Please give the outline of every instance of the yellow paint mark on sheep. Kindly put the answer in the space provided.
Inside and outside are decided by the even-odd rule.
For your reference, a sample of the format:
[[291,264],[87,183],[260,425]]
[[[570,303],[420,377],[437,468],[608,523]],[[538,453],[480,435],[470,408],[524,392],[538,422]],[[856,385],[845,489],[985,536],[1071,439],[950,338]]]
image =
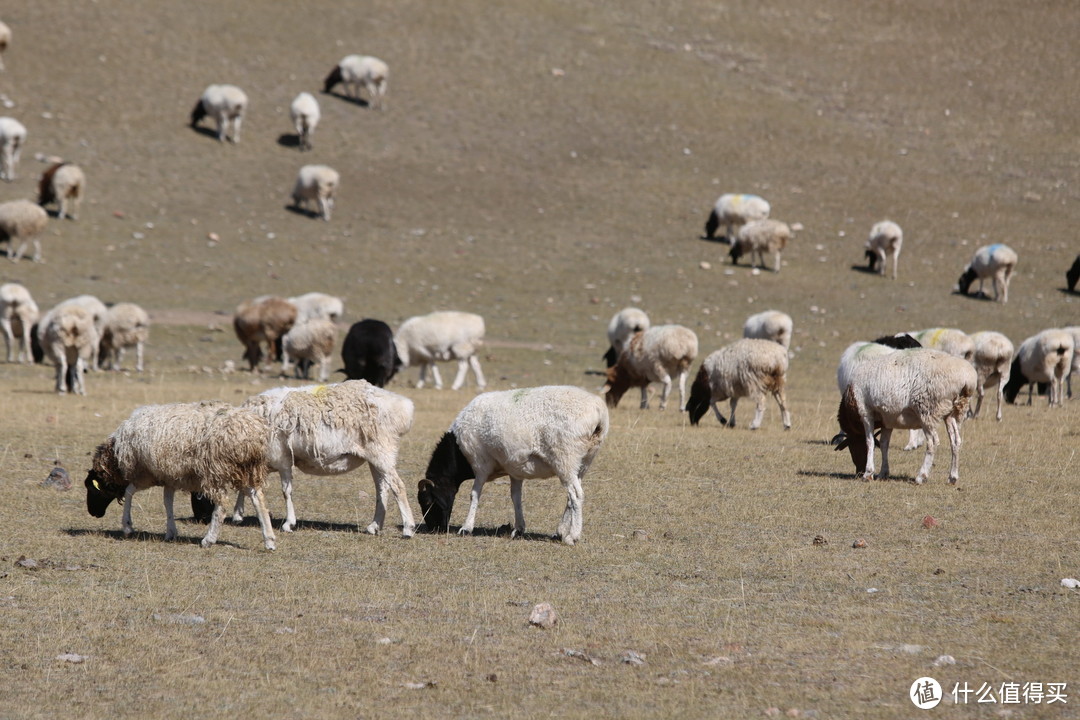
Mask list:
[[322,398],[326,396],[329,391],[329,385],[323,384],[315,387],[312,392],[312,395],[318,398]]

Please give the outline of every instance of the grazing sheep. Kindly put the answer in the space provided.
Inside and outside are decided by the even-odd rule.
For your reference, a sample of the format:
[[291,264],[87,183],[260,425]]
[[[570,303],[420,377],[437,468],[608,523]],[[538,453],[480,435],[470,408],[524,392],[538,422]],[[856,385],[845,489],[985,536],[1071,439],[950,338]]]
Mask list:
[[309,150],[313,147],[311,139],[320,119],[320,107],[314,96],[307,92],[301,92],[293,100],[290,107],[290,116],[297,133],[299,150]]
[[649,328],[651,323],[646,313],[638,308],[628,307],[615,314],[611,319],[607,328],[607,335],[610,346],[604,357],[607,367],[613,367],[626,344],[633,335]]
[[385,322],[373,319],[365,319],[351,326],[344,341],[341,354],[347,379],[354,380],[363,379],[378,387],[384,387],[403,365],[397,351],[392,330]]
[[6,70],[3,61],[3,55],[6,51],[8,46],[10,43],[12,34],[10,28],[4,23],[0,21],[0,71]]
[[[920,343],[909,335],[903,334],[896,336],[882,336],[871,342],[856,341],[847,347],[842,355],[837,370],[837,384],[841,397],[844,395],[854,369],[867,360],[889,354],[901,349],[906,349],[922,347]],[[831,444],[836,445],[843,441],[846,436],[842,430],[832,438]]]
[[634,335],[619,356],[617,364],[608,369],[606,383],[601,391],[605,395],[608,406],[614,408],[626,391],[633,387],[641,387],[641,409],[648,409],[648,385],[652,382],[661,382],[663,386],[659,408],[665,410],[672,385],[672,375],[677,376],[680,395],[679,411],[684,410],[686,405],[686,382],[689,369],[698,352],[698,340],[696,334],[688,328],[677,325],[663,325],[652,327]]
[[22,147],[25,143],[27,134],[26,127],[12,117],[0,117],[0,178],[9,182],[15,180],[15,172],[20,159]]
[[759,196],[747,194],[723,194],[716,201],[705,226],[706,238],[711,240],[715,238],[715,233],[721,224],[725,224],[727,232],[724,241],[730,243],[734,241],[734,232],[750,221],[768,219],[771,209],[769,203]]
[[297,323],[282,337],[282,351],[283,355],[282,372],[287,373],[293,360],[297,360],[296,377],[305,379],[309,379],[311,365],[318,364],[319,368],[318,382],[326,382],[329,375],[329,362],[337,340],[337,326],[329,320],[319,318]]
[[230,491],[239,491],[251,498],[256,508],[266,550],[275,550],[275,538],[262,489],[269,471],[267,450],[268,422],[256,413],[219,402],[166,404],[139,407],[95,450],[91,468],[85,480],[88,512],[95,517],[103,517],[109,504],[115,499],[124,505],[122,531],[127,536],[134,532],[131,518],[132,496],[136,491],[158,485],[163,487],[167,520],[165,540],[177,538],[173,509],[174,492],[180,490],[205,495],[215,504],[209,528],[201,543],[204,548],[216,543],[226,511],[224,504]]
[[13,262],[18,262],[23,255],[29,242],[33,242],[34,250],[32,258],[33,262],[41,262],[41,246],[39,237],[44,231],[48,222],[48,214],[44,209],[29,200],[19,199],[0,204],[0,242],[8,241],[8,254]]
[[1063,329],[1073,335],[1074,345],[1074,351],[1070,369],[1066,377],[1067,391],[1067,396],[1072,399],[1072,389],[1071,385],[1073,376],[1080,374],[1080,326],[1070,326]]
[[1003,387],[1009,382],[1011,365],[1014,353],[1014,347],[1011,341],[1001,333],[991,331],[975,332],[970,336],[975,345],[975,350],[973,363],[978,375],[977,394],[977,402],[971,417],[978,417],[984,397],[986,384],[996,384],[997,407],[996,416],[997,422],[1002,420]]
[[56,203],[58,208],[57,218],[63,220],[66,214],[71,220],[76,220],[83,195],[85,191],[86,181],[84,173],[80,167],[72,163],[63,162],[54,164],[44,172],[39,182],[39,194],[38,203],[43,207],[51,203]]
[[279,349],[278,342],[281,337],[290,330],[296,321],[297,309],[293,304],[279,297],[270,296],[250,301],[245,301],[237,307],[233,322],[236,335],[245,348],[244,359],[249,362],[250,370],[254,372],[263,359],[261,343],[265,342],[268,346],[269,358],[273,359],[277,358]]
[[[737,401],[743,397],[749,397],[756,402],[755,416],[748,429],[755,430],[760,427],[764,414],[767,394],[772,394],[779,406],[784,428],[790,430],[791,420],[785,395],[786,377],[789,362],[786,349],[774,341],[754,338],[738,340],[712,353],[704,360],[692,386],[687,409],[692,426],[697,425],[711,406],[720,423],[734,429]],[[718,409],[717,403],[730,398],[730,419],[725,419]]]
[[872,228],[868,239],[865,245],[865,253],[868,264],[868,269],[885,276],[887,255],[892,257],[892,272],[891,276],[894,281],[897,277],[898,259],[901,250],[903,239],[902,229],[894,222],[885,220],[875,224]]
[[[281,528],[288,533],[296,527],[297,519],[291,496],[293,467],[311,475],[326,476],[348,473],[367,462],[375,485],[376,503],[374,519],[366,529],[368,534],[378,534],[384,525],[388,491],[392,491],[397,501],[405,538],[413,535],[415,524],[404,486],[396,468],[401,439],[411,429],[414,413],[412,401],[400,395],[375,387],[363,381],[347,381],[339,384],[273,388],[248,399],[243,405],[267,420],[270,426],[269,465],[280,474],[288,514]],[[234,521],[242,521],[244,495],[237,498]]]
[[100,338],[91,313],[79,304],[61,304],[48,313],[39,328],[40,343],[46,359],[56,366],[56,393],[65,394],[70,390],[76,394],[85,395],[84,375],[88,364],[92,359]]
[[1078,281],[1080,281],[1080,255],[1078,255],[1071,267],[1066,273],[1067,287],[1070,292],[1075,292]]
[[922,347],[935,349],[963,359],[973,363],[975,348],[974,343],[969,336],[960,330],[951,328],[931,328],[918,331],[905,333],[920,343]]
[[209,115],[216,121],[218,141],[223,142],[227,139],[234,143],[239,143],[242,122],[248,103],[247,95],[238,87],[228,84],[212,84],[207,87],[192,111],[190,122],[191,128],[196,128],[202,119]]
[[480,496],[487,480],[509,475],[515,516],[513,534],[522,535],[525,531],[522,503],[522,480],[558,476],[567,494],[567,503],[556,534],[566,545],[573,545],[582,535],[583,478],[600,449],[609,429],[608,409],[598,397],[579,388],[566,386],[550,386],[485,393],[477,396],[462,410],[434,449],[424,477],[418,484],[418,499],[427,529],[447,532],[457,490],[466,479],[474,478],[469,510],[458,534],[470,534],[473,530]]
[[359,101],[361,86],[365,89],[368,95],[368,105],[373,108],[383,108],[383,99],[387,89],[389,72],[388,65],[378,58],[353,54],[344,57],[326,77],[323,92],[330,93],[335,85],[343,82],[346,96]]
[[296,182],[291,196],[294,207],[303,211],[306,206],[313,202],[318,209],[318,214],[325,221],[329,221],[335,202],[335,196],[340,183],[340,176],[337,171],[327,165],[305,165],[299,170]]
[[104,303],[93,295],[85,294],[64,300],[53,308],[40,320],[37,330],[36,335],[32,334],[31,341],[35,362],[43,362],[45,358],[45,353],[42,347],[45,326],[47,326],[53,315],[63,308],[74,306],[80,307],[88,312],[92,319],[97,338],[94,342],[89,360],[89,367],[97,371],[100,367],[100,340],[103,335],[105,320],[108,310]]
[[324,319],[335,323],[340,319],[344,312],[343,302],[340,298],[320,292],[310,292],[303,295],[287,298],[297,309],[297,323],[315,319]]
[[791,229],[787,224],[776,220],[766,219],[748,222],[740,228],[729,252],[733,264],[737,264],[740,257],[746,254],[750,255],[752,267],[765,267],[765,253],[774,254],[774,271],[779,273],[781,266],[781,253],[793,236]]
[[1029,385],[1028,404],[1032,404],[1033,389],[1036,383],[1049,383],[1049,403],[1050,407],[1063,405],[1063,391],[1062,382],[1071,369],[1075,350],[1073,335],[1068,331],[1061,329],[1047,329],[1023,341],[1015,353],[1010,371],[1010,376],[1003,388],[1003,396],[1007,403],[1014,404],[1021,388],[1025,384]]
[[136,372],[142,372],[144,368],[144,345],[149,338],[150,318],[146,311],[138,305],[131,303],[119,303],[109,308],[105,315],[100,345],[100,355],[103,359],[102,364],[105,369],[120,370],[124,350],[134,346],[136,354]]
[[966,417],[970,398],[975,392],[978,380],[977,373],[970,363],[938,350],[917,348],[899,351],[863,362],[855,368],[839,406],[838,421],[846,437],[835,449],[848,448],[857,472],[867,481],[874,479],[874,430],[881,427],[880,442],[882,460],[880,478],[889,475],[888,449],[892,431],[897,428],[920,429],[927,438],[925,459],[914,481],[921,485],[928,477],[939,441],[937,423],[944,419],[952,451],[949,483],[958,482],[961,426]]
[[427,370],[431,370],[436,390],[442,388],[442,380],[435,362],[441,361],[458,360],[458,372],[450,389],[457,390],[464,384],[468,368],[472,369],[478,387],[482,389],[487,385],[476,354],[482,344],[485,331],[484,319],[480,315],[454,311],[443,311],[410,318],[401,325],[393,339],[403,368],[420,365],[420,374],[416,388],[422,388],[426,380]]
[[31,335],[34,324],[38,322],[40,315],[39,309],[28,290],[23,285],[16,283],[6,283],[0,286],[0,326],[4,334],[7,352],[7,363],[16,362],[14,347],[16,334],[20,340],[17,361],[21,363],[28,363],[32,361],[31,346]]
[[774,310],[767,310],[748,317],[743,326],[743,337],[771,340],[782,345],[785,349],[789,348],[793,331],[793,322],[791,317],[785,313]]
[[977,250],[958,282],[958,289],[961,294],[967,295],[971,284],[975,279],[979,279],[979,295],[983,297],[983,283],[986,278],[993,278],[994,300],[1007,303],[1009,283],[1018,259],[1017,253],[1009,247],[1000,243],[982,247]]

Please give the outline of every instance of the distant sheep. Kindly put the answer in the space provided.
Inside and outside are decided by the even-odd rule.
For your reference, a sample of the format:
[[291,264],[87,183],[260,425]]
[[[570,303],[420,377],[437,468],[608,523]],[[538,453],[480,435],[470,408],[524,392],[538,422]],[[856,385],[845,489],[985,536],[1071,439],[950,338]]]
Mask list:
[[144,372],[144,346],[149,337],[150,321],[148,313],[138,305],[131,303],[118,303],[108,309],[105,315],[100,347],[101,364],[105,369],[120,370],[125,349],[134,347],[136,354],[136,372]]
[[724,240],[730,243],[734,242],[735,232],[742,226],[750,221],[768,219],[771,209],[769,203],[759,196],[746,194],[723,194],[717,200],[710,214],[705,227],[706,238],[711,240],[715,238],[716,231],[722,224],[726,226],[726,235]]
[[337,341],[338,327],[329,320],[318,318],[295,324],[282,338],[282,372],[287,374],[293,361],[297,361],[296,377],[308,379],[311,365],[319,365],[318,382],[326,382],[329,375],[329,362]]
[[1080,375],[1080,326],[1071,326],[1063,328],[1073,336],[1074,344],[1074,352],[1070,370],[1066,377],[1067,391],[1067,395],[1071,400],[1072,396],[1072,379],[1074,375]]
[[607,335],[610,345],[603,358],[609,368],[615,365],[619,355],[631,337],[636,333],[648,329],[651,323],[646,313],[638,308],[628,307],[616,313],[609,322],[607,329]]
[[1049,383],[1049,403],[1050,407],[1063,405],[1063,381],[1070,371],[1075,353],[1073,334],[1063,329],[1047,329],[1023,341],[1015,353],[1010,372],[1010,376],[1003,389],[1004,400],[1011,404],[1015,402],[1021,388],[1025,384],[1029,385],[1028,404],[1032,404],[1032,397],[1035,383]]
[[[85,294],[67,299],[53,307],[40,321],[37,331],[37,349],[33,348],[35,362],[43,362],[45,354],[42,347],[45,326],[47,326],[51,317],[63,308],[74,306],[80,307],[88,312],[91,316],[97,338],[94,342],[88,362],[88,366],[97,371],[100,367],[100,340],[104,332],[105,319],[108,309],[102,301],[93,295]],[[32,336],[31,340],[33,345],[35,339]]]
[[684,410],[686,405],[686,382],[690,367],[698,353],[698,338],[692,330],[679,325],[659,325],[635,334],[621,353],[615,366],[608,369],[606,383],[601,392],[605,395],[608,406],[614,408],[625,393],[632,387],[641,387],[641,409],[647,409],[649,404],[648,387],[651,382],[663,383],[659,408],[665,410],[672,385],[673,376],[677,378],[680,396],[679,411]]
[[748,317],[743,326],[743,337],[771,340],[781,345],[786,349],[790,346],[793,330],[793,319],[785,313],[774,310],[767,310]]
[[215,505],[209,528],[201,543],[204,548],[216,543],[226,511],[224,504],[230,491],[239,491],[251,498],[257,512],[266,550],[275,550],[275,538],[263,492],[269,470],[267,450],[268,423],[254,412],[218,402],[149,405],[138,408],[95,450],[91,468],[85,480],[88,513],[100,519],[114,499],[124,504],[122,531],[127,536],[134,532],[131,518],[132,498],[136,491],[159,485],[163,487],[167,519],[165,540],[177,538],[173,509],[174,492],[180,490],[209,497]]
[[774,271],[779,272],[781,268],[781,254],[792,238],[791,228],[786,224],[776,220],[767,219],[748,222],[737,233],[729,254],[733,264],[737,264],[740,257],[749,253],[752,266],[765,267],[765,253],[772,253],[774,257]]
[[56,366],[56,393],[65,394],[70,390],[79,395],[86,395],[84,379],[86,369],[94,356],[100,337],[95,327],[93,316],[84,308],[76,304],[61,304],[48,313],[39,328],[40,342],[46,358]]
[[473,532],[479,500],[486,481],[509,475],[511,496],[514,504],[514,535],[524,535],[525,527],[522,505],[522,485],[524,480],[558,476],[567,494],[567,504],[557,530],[557,536],[567,545],[574,545],[581,537],[583,522],[583,478],[600,449],[609,431],[608,409],[597,396],[578,388],[566,386],[550,386],[485,393],[477,396],[460,412],[433,452],[424,477],[418,484],[418,499],[426,527],[434,532],[448,530],[455,497],[460,486],[467,479],[474,478],[468,514],[458,533],[469,534]]
[[218,141],[222,142],[228,140],[234,143],[239,143],[242,122],[248,105],[247,95],[238,86],[227,84],[212,84],[207,87],[192,111],[190,122],[191,128],[197,128],[200,121],[208,115],[216,121]]
[[1066,273],[1067,287],[1070,292],[1075,292],[1079,280],[1080,282],[1080,255],[1078,255],[1070,268]]
[[11,41],[12,34],[10,28],[4,23],[0,21],[0,71],[4,71],[5,67],[3,61],[3,55],[6,51]]
[[279,339],[290,330],[296,321],[297,309],[293,304],[279,297],[271,296],[242,303],[237,308],[233,319],[234,330],[239,340],[245,347],[244,359],[249,362],[250,370],[254,372],[260,364],[264,356],[262,352],[262,343],[267,343],[270,360],[277,358],[279,353]]
[[442,381],[436,363],[440,361],[458,360],[458,372],[450,389],[457,390],[464,385],[468,369],[472,369],[478,387],[482,389],[487,385],[476,354],[482,344],[485,333],[484,319],[476,314],[453,311],[443,311],[410,318],[399,327],[394,339],[398,355],[404,367],[420,365],[420,375],[416,388],[422,388],[426,380],[427,370],[431,371],[436,390],[442,388]]
[[57,219],[64,219],[65,215],[76,221],[86,184],[85,174],[79,166],[72,163],[62,162],[54,164],[45,171],[39,182],[39,194],[38,203],[43,207],[52,203],[56,203],[58,210]]
[[327,165],[306,165],[300,168],[292,194],[293,206],[298,210],[303,210],[313,203],[318,210],[318,215],[325,221],[329,221],[335,204],[335,198],[340,182],[340,176],[337,171]]
[[298,145],[301,150],[309,150],[313,147],[311,139],[320,119],[320,107],[314,96],[307,92],[301,92],[293,100],[290,107],[290,116],[298,137]]
[[351,380],[365,380],[378,387],[384,387],[403,365],[397,351],[392,330],[385,322],[373,319],[365,319],[351,326],[344,341],[341,353],[346,377]]
[[12,117],[0,117],[0,179],[10,182],[14,180],[17,166],[19,162],[22,148],[26,141],[27,131],[24,125]]
[[29,243],[33,242],[34,250],[32,258],[34,262],[41,262],[42,256],[39,236],[44,232],[48,222],[48,214],[44,209],[29,200],[19,199],[0,203],[0,242],[8,241],[8,254],[12,262],[19,262]]
[[343,83],[346,96],[359,101],[361,87],[367,92],[369,107],[382,109],[388,84],[389,68],[385,62],[372,56],[348,55],[338,63],[325,79],[323,93],[330,93],[337,83]]
[[975,350],[973,363],[978,375],[977,402],[971,417],[978,417],[987,385],[996,384],[997,407],[996,420],[1002,421],[1002,405],[1004,386],[1009,382],[1011,365],[1014,353],[1014,347],[1011,341],[1003,334],[991,331],[976,332],[970,336],[975,345]]
[[[740,398],[749,397],[756,402],[755,416],[749,426],[751,430],[759,429],[765,412],[766,396],[771,393],[779,405],[783,427],[790,430],[792,420],[787,406],[785,389],[788,358],[786,349],[774,341],[754,338],[738,340],[712,353],[704,360],[692,386],[687,409],[691,424],[696,425],[711,407],[720,423],[734,429],[736,406]],[[730,399],[730,417],[726,420],[717,408],[717,402]]]
[[28,290],[23,285],[16,283],[6,283],[0,286],[0,326],[4,334],[7,352],[7,363],[17,362],[14,350],[16,335],[19,340],[19,347],[17,361],[21,363],[32,363],[31,342],[32,327],[38,322],[40,315],[39,309]]
[[892,256],[892,272],[891,276],[894,281],[897,277],[898,259],[901,250],[903,239],[902,229],[894,222],[885,220],[875,224],[872,228],[865,246],[866,250],[865,254],[868,262],[868,269],[884,275],[886,271],[886,263],[887,257]]
[[835,449],[848,449],[857,472],[866,480],[874,480],[874,430],[881,427],[880,442],[882,457],[880,478],[889,476],[889,445],[893,428],[921,430],[928,440],[924,461],[915,478],[916,484],[921,484],[928,478],[939,441],[937,423],[944,419],[952,451],[949,483],[958,482],[962,424],[966,417],[970,398],[976,391],[977,373],[970,363],[940,351],[921,348],[899,351],[864,362],[854,370],[839,407],[838,422],[846,437]]
[[994,300],[1005,304],[1008,299],[1009,284],[1018,260],[1017,252],[1001,243],[982,247],[977,250],[958,282],[958,289],[961,294],[967,295],[972,282],[978,278],[979,284],[979,295],[983,296],[983,284],[985,279],[993,278]]
[[297,322],[304,322],[314,319],[324,319],[333,322],[339,321],[344,312],[344,304],[340,298],[322,292],[310,292],[303,295],[287,298],[297,309]]

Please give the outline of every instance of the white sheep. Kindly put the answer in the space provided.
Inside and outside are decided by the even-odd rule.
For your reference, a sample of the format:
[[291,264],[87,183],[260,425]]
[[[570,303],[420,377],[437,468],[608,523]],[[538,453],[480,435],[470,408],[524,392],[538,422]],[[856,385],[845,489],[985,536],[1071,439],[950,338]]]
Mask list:
[[343,83],[346,96],[359,101],[361,87],[365,89],[368,95],[368,105],[373,108],[382,108],[384,103],[383,99],[387,91],[389,72],[388,64],[376,57],[355,55],[345,56],[326,77],[323,92],[328,93],[339,83]]
[[58,208],[57,219],[64,219],[65,215],[76,221],[86,185],[86,179],[83,170],[76,164],[65,162],[54,164],[45,171],[39,181],[39,195],[38,202],[42,207],[55,202]]
[[[411,429],[415,406],[408,398],[374,386],[361,379],[338,384],[273,388],[248,399],[243,405],[268,420],[270,426],[269,465],[280,474],[287,513],[281,530],[291,532],[298,522],[292,499],[292,479],[294,466],[305,473],[320,476],[340,475],[358,468],[366,461],[375,484],[376,504],[373,521],[365,528],[368,534],[379,534],[384,524],[388,492],[392,492],[397,502],[403,525],[403,536],[413,536],[415,524],[404,486],[396,468],[401,439]],[[239,495],[233,517],[234,521],[242,522],[244,495]]]
[[985,393],[986,385],[996,384],[997,407],[996,419],[1001,422],[1002,416],[1003,387],[1009,382],[1011,365],[1014,353],[1014,345],[1004,334],[992,331],[975,332],[970,336],[975,345],[973,363],[978,375],[977,394],[977,401],[971,417],[978,417]]
[[24,125],[15,119],[7,116],[0,118],[0,178],[9,182],[15,180],[15,172],[20,159],[22,147],[25,143],[27,135],[27,131]]
[[782,345],[785,349],[789,348],[793,331],[793,320],[788,314],[774,310],[769,310],[749,316],[744,323],[743,330],[743,337],[771,340]]
[[340,174],[328,165],[314,164],[300,167],[291,197],[294,207],[301,210],[313,202],[318,210],[318,215],[325,221],[329,221],[335,204],[335,196],[340,184]]
[[65,394],[70,390],[79,395],[86,395],[84,379],[86,368],[94,356],[100,337],[95,327],[93,315],[79,304],[61,304],[49,312],[39,326],[39,339],[46,358],[56,366],[56,393]]
[[[935,349],[966,360],[974,365],[975,346],[969,335],[955,328],[931,328],[923,330],[905,333],[917,341],[921,347]],[[923,436],[919,430],[912,430],[904,447],[905,451],[916,449],[922,444]]]
[[605,395],[608,406],[614,408],[626,391],[633,387],[641,387],[641,409],[647,409],[649,404],[648,387],[651,382],[663,383],[659,408],[664,411],[672,386],[672,376],[677,377],[680,396],[679,411],[684,410],[686,405],[686,382],[689,370],[698,352],[698,338],[692,330],[679,325],[659,325],[635,334],[619,356],[617,363],[607,371],[607,380],[601,392]]
[[298,137],[298,145],[301,150],[309,150],[313,147],[311,138],[320,120],[320,110],[318,102],[313,95],[307,92],[300,92],[290,105],[290,116]]
[[228,140],[234,143],[239,143],[242,122],[248,105],[247,95],[237,86],[229,84],[212,84],[207,87],[196,104],[191,114],[190,124],[192,128],[196,128],[199,122],[208,115],[216,121],[218,141],[222,142]]
[[[100,369],[100,351],[99,344],[104,332],[105,320],[108,310],[107,306],[99,299],[93,295],[85,294],[67,299],[56,305],[41,321],[41,326],[45,325],[52,314],[65,307],[74,306],[81,307],[91,315],[97,336],[89,360],[89,367],[95,370]],[[43,328],[39,328],[39,338],[42,334]]]
[[983,284],[985,279],[993,278],[994,300],[1005,304],[1008,299],[1009,284],[1018,260],[1017,254],[1012,248],[999,243],[982,247],[975,252],[971,261],[958,281],[958,291],[967,296],[971,283],[977,278],[979,282],[979,295],[983,297]]
[[609,415],[603,401],[589,392],[571,386],[549,386],[485,393],[477,396],[462,410],[434,449],[424,477],[418,484],[418,499],[427,529],[435,531],[448,531],[455,495],[464,480],[474,478],[468,514],[458,533],[469,534],[473,531],[480,496],[487,480],[509,475],[514,511],[514,535],[524,535],[525,527],[522,505],[522,484],[524,480],[557,476],[567,493],[567,504],[557,530],[557,536],[568,546],[580,540],[583,523],[583,478],[600,449],[609,431]]
[[269,471],[267,441],[269,430],[267,421],[248,409],[235,408],[219,401],[145,406],[136,409],[95,451],[91,468],[85,480],[88,512],[95,517],[103,517],[109,504],[115,499],[124,505],[122,531],[127,536],[134,532],[131,517],[132,498],[135,492],[153,486],[163,486],[167,519],[165,540],[177,538],[173,509],[174,492],[178,490],[201,494],[211,499],[215,506],[208,531],[201,541],[203,548],[216,543],[226,511],[224,504],[230,491],[239,491],[251,498],[258,515],[265,548],[275,550],[275,537],[262,490]]
[[0,326],[4,334],[7,352],[7,363],[16,362],[16,356],[14,350],[16,335],[19,339],[17,362],[26,363],[32,362],[31,343],[32,326],[39,321],[40,315],[39,309],[27,288],[18,283],[6,283],[0,286]]
[[906,334],[895,336],[887,336],[879,338],[871,342],[859,341],[848,346],[842,354],[837,370],[837,385],[842,397],[850,381],[851,375],[857,366],[870,359],[893,353],[900,349],[906,349],[922,347],[918,341]]
[[634,334],[650,327],[650,320],[645,312],[635,307],[627,307],[615,314],[608,323],[607,334],[610,346],[604,357],[608,368],[614,366],[625,345]]
[[3,55],[6,51],[11,41],[12,34],[9,26],[2,22],[0,22],[0,71],[4,71],[5,67],[3,61]]
[[1032,396],[1035,384],[1046,383],[1050,384],[1048,402],[1051,407],[1063,405],[1063,380],[1070,372],[1075,352],[1073,335],[1069,331],[1055,328],[1045,330],[1023,341],[1015,353],[1010,371],[1010,376],[1003,389],[1004,400],[1013,405],[1022,386],[1029,385],[1028,404],[1032,404]]
[[32,258],[33,262],[41,262],[42,256],[39,236],[43,233],[48,223],[48,214],[42,207],[28,200],[21,199],[0,203],[0,241],[8,241],[8,254],[12,262],[19,262],[29,243],[33,242],[34,250]]
[[318,381],[324,383],[328,378],[330,370],[329,363],[336,344],[338,330],[336,325],[328,319],[316,318],[302,322],[297,322],[282,338],[282,372],[287,374],[293,361],[297,361],[296,377],[308,379],[310,366],[316,363],[319,367]]
[[248,361],[252,373],[258,368],[263,358],[262,343],[266,343],[268,347],[268,356],[272,361],[278,357],[279,340],[296,323],[297,307],[283,298],[272,296],[264,296],[240,304],[234,313],[233,326],[237,337],[245,347],[244,359]]
[[324,319],[335,322],[340,320],[344,312],[344,305],[342,299],[325,293],[317,292],[310,292],[303,295],[287,298],[297,309],[297,322],[304,322],[314,319]]
[[[786,374],[789,362],[786,349],[774,341],[754,338],[738,340],[712,353],[704,360],[692,386],[687,407],[691,424],[696,425],[711,407],[720,423],[734,429],[736,405],[741,397],[749,397],[756,402],[755,416],[748,429],[755,430],[760,427],[765,410],[766,396],[771,393],[778,403],[784,429],[791,429],[791,419],[786,400]],[[717,403],[730,398],[730,417],[725,419],[718,409]]]
[[776,220],[767,219],[751,221],[742,226],[737,233],[729,254],[733,264],[737,264],[740,257],[746,254],[750,255],[751,265],[765,267],[765,253],[772,253],[774,257],[774,271],[779,273],[781,266],[781,253],[793,237],[791,229],[787,224]]
[[457,390],[463,386],[468,370],[472,369],[478,388],[483,389],[486,383],[477,355],[485,334],[485,322],[480,315],[455,311],[441,311],[407,319],[398,329],[394,337],[395,346],[403,368],[420,365],[420,373],[416,388],[422,388],[425,384],[427,373],[430,368],[436,390],[442,388],[442,381],[436,363],[440,361],[457,360],[458,372],[450,389]]
[[144,346],[149,337],[150,321],[148,313],[138,305],[131,303],[119,303],[109,308],[105,314],[101,336],[100,355],[103,359],[101,363],[105,369],[120,370],[124,350],[134,346],[136,354],[136,372],[144,372]]
[[1080,375],[1080,326],[1071,326],[1063,328],[1073,336],[1074,344],[1074,352],[1070,370],[1066,377],[1067,391],[1067,395],[1071,400],[1072,396],[1072,379],[1074,375]]
[[952,451],[949,483],[958,482],[962,424],[966,417],[970,399],[975,393],[978,380],[977,373],[970,363],[938,350],[918,348],[902,350],[864,362],[855,368],[839,406],[838,421],[846,437],[836,449],[848,448],[858,473],[867,481],[874,479],[874,430],[881,427],[880,440],[882,459],[880,477],[887,477],[889,473],[888,449],[893,428],[920,429],[928,440],[923,464],[914,480],[920,485],[928,478],[939,441],[936,424],[944,419]]
[[744,194],[723,194],[717,200],[710,214],[705,227],[706,238],[711,240],[715,238],[715,233],[721,224],[726,225],[726,232],[725,241],[730,243],[734,241],[735,233],[740,227],[750,221],[768,219],[771,209],[769,203],[758,195]]
[[903,232],[899,225],[889,220],[883,220],[873,226],[865,246],[865,253],[868,263],[868,269],[872,271],[876,269],[879,274],[885,275],[887,257],[892,256],[892,272],[891,276],[894,281],[897,277],[898,259],[903,244]]

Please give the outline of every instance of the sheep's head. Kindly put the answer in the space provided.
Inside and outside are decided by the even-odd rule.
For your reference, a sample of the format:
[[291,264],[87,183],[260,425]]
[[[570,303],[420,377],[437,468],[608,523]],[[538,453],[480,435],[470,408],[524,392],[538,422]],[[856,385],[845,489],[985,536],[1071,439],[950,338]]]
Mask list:
[[1075,292],[1078,281],[1080,281],[1080,256],[1066,273],[1067,285],[1069,292]]
[[126,483],[115,481],[117,467],[113,444],[111,439],[97,448],[94,455],[91,468],[84,482],[87,492],[87,508],[90,515],[99,518],[103,517],[109,505],[115,500],[122,503],[126,488]]
[[731,258],[732,264],[737,264],[739,259],[741,258],[744,253],[742,245],[737,240],[732,242],[731,248],[729,252],[729,257]]
[[848,449],[856,469],[856,473],[861,475],[865,472],[867,463],[867,456],[866,437],[852,388],[849,386],[840,403],[838,413],[838,421],[841,429],[846,437],[837,444],[835,450]]
[[425,478],[418,482],[418,501],[425,524],[428,530],[434,532],[446,532],[449,528],[449,524],[453,503],[453,497],[447,498],[444,493],[440,493],[432,480]]
[[873,271],[877,269],[877,264],[880,258],[876,252],[868,248],[865,252],[865,257],[867,261],[867,266],[870,271]]
[[190,124],[194,128],[207,114],[207,113],[202,101],[201,97],[192,110]]
[[976,279],[976,272],[969,266],[961,276],[958,281],[958,290],[960,294],[967,295],[972,282]]
[[607,406],[611,408],[616,408],[622,397],[632,386],[630,374],[625,368],[616,365],[607,369],[607,379],[603,387],[600,392],[604,395]]
[[434,450],[424,477],[418,484],[418,500],[425,523],[429,531],[447,531],[457,490],[465,480],[475,477],[475,473],[457,443],[456,433],[452,430],[444,434]]

